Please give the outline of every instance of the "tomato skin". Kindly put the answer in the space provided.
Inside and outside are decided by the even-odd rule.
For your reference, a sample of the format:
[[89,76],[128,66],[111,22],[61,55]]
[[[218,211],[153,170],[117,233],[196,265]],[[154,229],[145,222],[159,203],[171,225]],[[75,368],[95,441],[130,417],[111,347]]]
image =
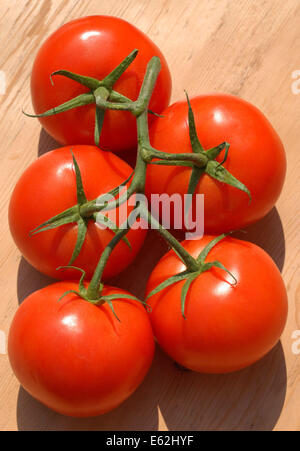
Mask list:
[[[73,81],[61,76],[53,77],[54,87],[50,83],[50,74],[57,70],[62,69],[99,79],[103,79],[131,52],[136,48],[140,51],[138,56],[114,86],[114,90],[133,100],[137,99],[149,59],[157,55],[161,60],[162,67],[151,100],[149,108],[158,113],[162,111],[169,103],[171,92],[171,76],[165,59],[159,49],[146,35],[129,23],[119,18],[108,16],[90,16],[77,19],[64,25],[52,34],[43,44],[39,50],[33,66],[31,78],[31,91],[33,107],[36,114],[42,113],[79,95],[88,91],[88,89]],[[95,105],[89,105],[81,107],[50,117],[40,118],[41,123],[48,133],[63,145],[72,144],[94,144]],[[107,111],[105,116],[100,143],[101,148],[117,151],[133,148],[137,142],[135,117],[129,112]],[[149,114],[150,121],[155,117]]]
[[[265,251],[252,243],[227,237],[216,245],[209,254],[206,261],[219,260],[237,279],[237,285],[233,286],[231,277],[223,270],[215,268],[203,273],[192,283],[186,299],[185,310],[186,321],[181,315],[181,291],[185,281],[178,282],[156,294],[147,301],[152,309],[150,317],[154,332],[159,344],[165,352],[181,365],[195,371],[203,373],[225,373],[239,370],[252,364],[260,359],[276,345],[284,328],[287,316],[287,296],[285,287],[279,271],[273,261]],[[186,269],[174,252],[169,252],[159,262],[151,274],[147,286],[147,295],[165,279]],[[185,241],[181,244],[196,258],[203,248],[212,240],[214,236],[204,236],[201,240]]]
[[[120,322],[115,317],[107,304],[96,306],[82,299],[75,294],[68,294],[58,303],[59,297],[69,289],[78,290],[78,284],[71,282],[58,282],[33,293],[21,304],[15,316],[10,329],[8,341],[8,352],[11,365],[22,386],[35,398],[50,408],[62,414],[77,417],[96,416],[112,410],[129,397],[143,380],[152,362],[154,351],[154,340],[149,318],[143,306],[138,301],[123,299],[112,301]],[[130,294],[123,290],[106,285],[102,295],[121,294]]]
[[[94,146],[72,146],[59,148],[45,154],[32,163],[23,174],[17,183],[11,197],[9,209],[9,223],[11,232],[16,244],[27,261],[38,270],[54,278],[63,279],[78,279],[80,272],[71,269],[59,271],[55,268],[68,264],[71,257],[76,243],[78,227],[76,223],[68,224],[30,236],[30,231],[57,214],[77,204],[75,171],[73,166],[71,149],[78,163],[87,199],[92,200],[116,187],[127,179],[132,172],[132,168],[114,154],[102,151]],[[104,229],[94,222],[89,220],[87,234],[81,251],[73,264],[85,270],[87,277],[91,278],[103,250],[115,235],[110,229]],[[147,230],[138,229],[129,231],[127,235],[131,248],[123,241],[119,242],[113,251],[109,259],[103,275],[105,279],[111,278],[126,268],[135,258],[143,243]],[[126,220],[126,210],[130,212],[132,208],[125,204],[116,211],[116,218],[112,218],[118,226]],[[119,211],[121,216],[119,220]]]
[[[204,232],[218,234],[244,227],[259,220],[271,210],[279,196],[284,182],[286,170],[286,159],[284,150],[281,140],[266,117],[253,105],[235,96],[223,94],[201,95],[190,100],[194,114],[196,127],[199,139],[205,150],[227,141],[230,145],[227,161],[223,165],[228,171],[250,189],[252,199],[250,204],[248,195],[240,190],[217,181],[205,174],[202,176],[196,189],[196,194],[204,194]],[[192,151],[189,138],[188,125],[188,112],[187,101],[173,104],[161,113],[163,117],[155,119],[150,129],[151,144],[157,149],[171,153],[187,153]],[[160,194],[165,193],[172,195],[173,193],[186,194],[191,173],[191,168],[150,165],[148,170],[146,189],[148,196],[154,193]],[[225,155],[223,151],[217,159],[220,163]]]

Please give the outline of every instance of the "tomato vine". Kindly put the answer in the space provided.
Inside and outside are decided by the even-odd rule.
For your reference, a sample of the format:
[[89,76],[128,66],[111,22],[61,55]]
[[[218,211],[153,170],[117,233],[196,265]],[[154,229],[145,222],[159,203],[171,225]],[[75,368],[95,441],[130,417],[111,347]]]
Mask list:
[[[102,220],[109,228],[115,232],[115,236],[103,252],[88,288],[83,283],[85,272],[79,269],[82,273],[77,294],[86,300],[95,303],[108,302],[112,309],[111,299],[106,299],[101,296],[103,286],[101,280],[105,266],[113,249],[121,240],[125,240],[130,247],[126,235],[130,227],[131,216],[138,216],[151,224],[155,224],[157,230],[174,250],[180,258],[186,267],[185,271],[169,279],[150,293],[149,297],[167,286],[180,280],[186,279],[182,292],[181,304],[183,317],[186,296],[191,283],[198,275],[214,266],[229,272],[220,262],[205,263],[205,259],[210,250],[218,241],[226,236],[224,234],[212,241],[196,259],[190,255],[174,236],[155,219],[144,202],[138,202],[136,206],[127,219],[126,223],[119,228],[106,217],[99,214],[103,209],[107,210],[118,207],[129,199],[133,194],[145,192],[146,173],[148,164],[154,164],[191,167],[192,171],[187,194],[193,195],[200,178],[205,173],[217,180],[232,186],[246,193],[251,201],[251,195],[247,187],[238,180],[222,166],[227,157],[230,145],[227,141],[206,151],[202,146],[197,135],[192,108],[187,93],[189,130],[192,153],[171,154],[160,151],[151,146],[149,136],[148,122],[149,104],[160,69],[160,61],[159,57],[154,57],[149,61],[144,79],[137,100],[133,101],[125,97],[113,90],[113,85],[130,65],[136,56],[138,51],[134,50],[108,75],[102,81],[87,77],[62,70],[55,72],[50,76],[59,75],[67,77],[82,84],[90,89],[91,93],[81,95],[57,107],[38,115],[26,115],[34,117],[43,117],[61,113],[70,109],[83,105],[87,102],[96,104],[95,144],[98,144],[104,117],[105,111],[110,110],[130,111],[136,118],[137,126],[137,140],[138,144],[136,165],[133,173],[124,183],[131,179],[131,183],[127,191],[121,195],[114,202],[99,204],[99,198],[88,202],[85,195],[80,173],[80,169],[73,155],[73,161],[76,175],[77,195],[77,204],[42,224],[32,231],[33,235],[72,222],[77,222],[78,228],[77,242],[69,264],[69,267],[79,254],[85,238],[88,220]],[[225,149],[224,160],[220,163],[215,160]],[[116,196],[120,185],[106,194]]]

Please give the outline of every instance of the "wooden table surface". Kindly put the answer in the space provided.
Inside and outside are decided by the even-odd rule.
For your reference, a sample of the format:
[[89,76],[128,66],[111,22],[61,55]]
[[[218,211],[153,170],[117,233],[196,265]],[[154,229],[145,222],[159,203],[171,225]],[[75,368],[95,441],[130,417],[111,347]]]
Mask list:
[[[300,334],[299,233],[299,180],[300,158],[299,138],[300,102],[300,85],[295,78],[300,78],[300,0],[113,0],[0,0],[0,150],[1,154],[0,193],[1,212],[0,223],[0,285],[2,294],[0,304],[0,336],[2,345],[19,302],[36,289],[48,284],[50,280],[30,267],[21,256],[10,237],[7,220],[7,206],[14,185],[25,168],[39,155],[58,145],[41,129],[38,120],[31,120],[22,115],[21,109],[31,110],[29,83],[31,68],[36,52],[44,39],[62,24],[74,18],[92,14],[116,15],[129,21],[148,34],[161,49],[168,61],[173,77],[172,101],[184,98],[184,89],[188,89],[190,96],[202,93],[221,92],[231,93],[242,97],[258,106],[272,122],[282,139],[286,149],[288,161],[287,179],[278,204],[267,217],[249,229],[246,238],[262,246],[273,258],[282,272],[289,294],[289,314],[287,326],[280,343],[260,362],[245,370],[226,376],[209,376],[180,371],[158,348],[153,366],[145,381],[132,397],[112,413],[93,419],[73,419],[61,416],[49,410],[31,398],[19,385],[10,368],[5,349],[0,348],[0,430],[40,430],[83,429],[124,430],[300,430],[300,345],[296,339]],[[160,255],[165,252],[165,244],[156,240],[155,252],[151,251],[145,264],[138,258],[135,268],[138,284],[131,279],[129,269],[114,282],[142,296],[147,276]],[[150,233],[145,244],[145,249],[153,249],[154,235]]]

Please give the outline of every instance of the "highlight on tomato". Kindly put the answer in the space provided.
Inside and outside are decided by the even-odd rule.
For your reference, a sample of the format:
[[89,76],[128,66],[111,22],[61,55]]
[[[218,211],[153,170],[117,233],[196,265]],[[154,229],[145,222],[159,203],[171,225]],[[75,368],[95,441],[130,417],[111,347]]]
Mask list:
[[[116,216],[110,219],[109,212],[94,215],[89,212],[89,203],[120,185],[128,186],[132,168],[117,156],[109,152],[105,152],[94,146],[77,145],[77,146],[58,148],[43,155],[33,162],[25,171],[17,183],[12,194],[9,207],[9,223],[12,237],[26,260],[34,267],[41,272],[58,279],[78,279],[78,272],[71,269],[57,271],[57,267],[73,264],[86,272],[87,278],[91,278],[103,251],[115,235],[124,215],[133,209],[128,202],[114,210]],[[120,241],[113,251],[105,268],[103,276],[105,280],[114,276],[126,268],[135,258],[145,240],[146,230],[139,228],[129,230],[127,237]]]
[[[83,299],[74,292],[78,287],[77,283],[64,281],[53,284],[35,292],[25,299],[17,311],[11,325],[8,340],[8,354],[13,371],[23,387],[36,399],[50,408],[64,415],[76,417],[88,417],[103,414],[115,408],[130,396],[142,382],[152,362],[154,351],[154,340],[150,322],[145,308],[127,292],[118,288],[107,286],[103,287],[101,303],[94,304]],[[110,302],[113,306],[113,310],[109,307]]]
[[[39,50],[33,65],[31,77],[31,87],[32,103],[36,114],[42,114],[60,105],[64,105],[63,112],[59,114],[57,107],[54,115],[41,115],[40,120],[42,125],[51,136],[63,145],[76,144],[94,144],[99,138],[99,129],[94,124],[101,128],[100,147],[106,150],[119,151],[134,148],[137,142],[135,117],[129,111],[106,111],[95,108],[96,97],[106,100],[126,101],[126,99],[136,100],[140,90],[147,64],[154,55],[161,59],[161,69],[149,107],[154,113],[159,113],[168,106],[171,93],[171,77],[166,60],[157,46],[142,32],[126,21],[117,17],[96,15],[77,19],[65,24],[48,37]],[[114,71],[112,76],[103,87],[100,82]],[[115,70],[124,59],[124,66]],[[71,110],[66,104],[71,100]],[[131,55],[130,59],[126,62],[127,55]],[[150,114],[149,118],[150,122],[154,116]]]
[[150,127],[150,138],[152,146],[156,149],[176,155],[180,153],[200,153],[206,160],[202,166],[193,165],[190,161],[173,161],[172,166],[160,165],[155,161],[148,167],[146,189],[147,195],[165,193],[171,196],[178,192],[182,197],[187,193],[193,194],[192,208],[195,212],[196,194],[204,194],[204,233],[222,233],[241,228],[257,221],[267,214],[274,206],[281,192],[286,172],[286,159],[283,145],[278,135],[268,120],[259,109],[248,102],[235,96],[224,94],[200,95],[191,99],[190,105],[184,101],[174,103],[161,113],[162,117],[157,117]]
[[279,270],[269,255],[262,249],[252,243],[228,237],[221,239],[206,235],[202,239],[181,242],[184,247],[199,262],[199,270],[192,273],[187,272],[185,266],[173,250],[164,255],[154,269],[148,281],[146,302],[151,306],[150,318],[155,336],[159,344],[166,353],[179,364],[194,371],[204,373],[227,373],[245,368],[265,356],[278,342],[285,326],[287,315],[287,293]]

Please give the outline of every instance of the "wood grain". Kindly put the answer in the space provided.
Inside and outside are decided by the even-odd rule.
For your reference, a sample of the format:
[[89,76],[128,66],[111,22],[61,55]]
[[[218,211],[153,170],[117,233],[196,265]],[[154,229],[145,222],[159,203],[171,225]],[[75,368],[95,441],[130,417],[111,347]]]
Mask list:
[[[289,319],[281,342],[269,355],[249,369],[228,376],[206,376],[180,371],[159,349],[147,379],[132,397],[115,411],[96,419],[76,420],[57,415],[35,401],[20,388],[10,368],[7,355],[0,355],[0,430],[7,430],[120,429],[129,430],[274,430],[300,430],[300,355],[292,352],[292,332],[300,329],[299,238],[299,180],[300,158],[299,140],[300,96],[292,93],[292,72],[300,68],[300,2],[296,0],[173,0],[65,0],[0,0],[0,70],[6,74],[7,93],[0,95],[1,164],[0,169],[0,207],[2,213],[0,223],[0,284],[2,296],[0,304],[0,330],[7,334],[11,320],[19,302],[36,289],[49,283],[49,279],[39,274],[22,259],[10,236],[7,221],[7,207],[11,191],[22,172],[38,155],[57,145],[41,128],[38,122],[22,116],[21,109],[31,110],[29,86],[30,73],[35,54],[43,40],[60,25],[74,18],[91,14],[106,14],[119,16],[136,25],[154,40],[166,56],[173,76],[173,101],[184,98],[184,89],[188,89],[190,95],[221,91],[238,95],[255,104],[268,116],[284,142],[288,160],[288,174],[282,195],[275,209],[259,223],[250,228],[247,238],[265,248],[278,264],[287,286],[289,298]],[[165,250],[165,245],[159,240],[153,253],[154,236],[151,232],[145,244],[149,257],[146,263],[138,259],[134,270],[139,282],[135,283],[130,276],[130,268],[114,281],[142,296],[146,278],[157,259]]]

